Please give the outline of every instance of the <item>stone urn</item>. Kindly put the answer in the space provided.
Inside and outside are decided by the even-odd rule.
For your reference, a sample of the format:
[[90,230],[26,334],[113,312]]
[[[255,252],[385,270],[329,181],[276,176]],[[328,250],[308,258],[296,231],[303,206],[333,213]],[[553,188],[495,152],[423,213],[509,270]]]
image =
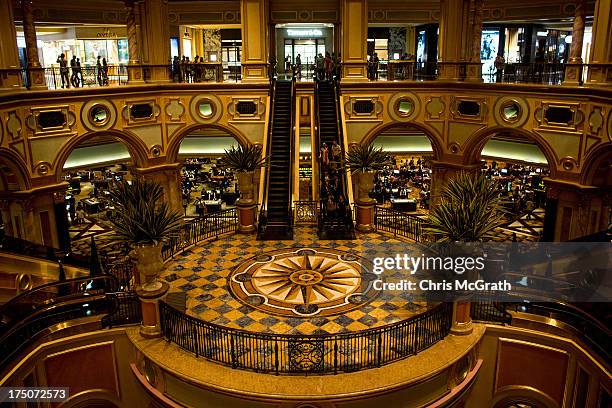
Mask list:
[[250,171],[246,172],[241,172],[237,173],[238,185],[241,195],[240,200],[247,201],[252,201],[254,198],[254,171]]
[[145,244],[137,245],[134,251],[136,255],[136,270],[140,276],[140,280],[142,283],[142,290],[149,292],[157,291],[162,288],[162,284],[158,279],[159,276],[163,269],[163,261],[161,252],[162,246],[161,242],[154,244]]
[[373,189],[374,183],[374,178],[375,174],[371,172],[357,172],[352,175],[354,182],[354,192],[353,190],[354,201],[358,203],[369,203],[373,201],[373,199],[369,197],[369,192]]

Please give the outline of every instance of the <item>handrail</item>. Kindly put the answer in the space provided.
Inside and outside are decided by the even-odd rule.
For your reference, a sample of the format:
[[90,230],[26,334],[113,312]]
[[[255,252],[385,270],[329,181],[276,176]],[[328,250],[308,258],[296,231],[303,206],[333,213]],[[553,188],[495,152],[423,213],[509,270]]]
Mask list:
[[[290,112],[291,116],[290,121],[290,141],[289,150],[290,154],[289,161],[290,169],[289,176],[288,205],[287,214],[292,218],[292,211],[294,180],[294,176],[296,164],[294,160],[295,158],[295,151],[296,145],[295,141],[296,137],[296,131],[295,114],[297,109],[296,104],[297,104],[296,91],[296,79],[293,75],[291,83],[291,105],[290,103],[291,108]],[[299,172],[299,159],[297,165]],[[288,225],[292,225],[291,219]]]
[[[272,138],[274,123],[274,115],[276,90],[277,78],[273,75],[270,79],[270,86],[269,90],[270,98],[270,106],[268,114],[268,136],[265,155],[268,160],[271,160],[271,152]],[[267,207],[269,187],[269,180],[270,162],[268,167],[264,172],[264,189],[262,193],[262,202],[260,208],[259,219],[260,229],[267,220],[266,213],[267,215]]]
[[119,285],[117,280],[114,276],[108,275],[102,275],[94,277],[82,277],[58,282],[54,282],[39,286],[16,296],[0,307],[0,333],[4,332],[21,320],[31,315],[39,310],[72,298],[91,293],[98,293],[104,290],[116,291]]
[[254,332],[217,325],[183,313],[163,302],[160,302],[160,325],[163,337],[169,342],[173,342],[182,348],[206,359],[235,368],[278,374],[334,374],[382,366],[415,354],[426,349],[445,337],[450,331],[452,316],[452,303],[442,303],[423,313],[399,322],[380,327],[352,333],[304,335],[294,334],[275,334]]
[[[338,142],[341,148],[341,161],[340,165],[342,177],[343,189],[343,193],[347,207],[350,208],[349,204],[352,200],[348,195],[348,175],[345,167],[344,158],[346,157],[345,144],[341,111],[340,96],[340,89],[338,81],[334,80],[332,82],[334,91],[334,95],[336,106],[336,120],[338,131]],[[350,222],[352,223],[352,216],[349,210],[346,217],[350,218]],[[346,222],[349,222],[347,218]]]
[[376,206],[375,209],[374,222],[374,226],[377,231],[392,233],[396,236],[402,236],[418,242],[424,241],[422,234],[424,221],[420,218],[412,214],[408,214],[403,212],[387,208]]

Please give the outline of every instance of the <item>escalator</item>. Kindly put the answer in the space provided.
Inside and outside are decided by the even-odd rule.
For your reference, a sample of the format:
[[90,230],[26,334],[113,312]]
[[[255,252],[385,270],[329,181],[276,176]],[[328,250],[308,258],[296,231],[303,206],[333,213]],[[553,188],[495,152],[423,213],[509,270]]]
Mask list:
[[[317,124],[316,146],[319,157],[319,188],[321,200],[320,206],[319,229],[319,239],[354,239],[355,237],[352,215],[349,204],[346,172],[344,170],[341,159],[333,160],[332,147],[335,143],[340,146],[342,152],[340,157],[344,157],[344,143],[340,115],[337,83],[332,81],[316,81],[315,86],[315,97]],[[321,150],[324,144],[328,150],[328,164],[323,163]]]
[[293,235],[291,211],[291,188],[293,179],[292,175],[293,139],[294,95],[294,82],[290,80],[276,80],[273,86],[273,99],[270,120],[270,129],[267,155],[269,160],[264,198],[265,205],[260,216],[258,239],[273,240],[292,239]]

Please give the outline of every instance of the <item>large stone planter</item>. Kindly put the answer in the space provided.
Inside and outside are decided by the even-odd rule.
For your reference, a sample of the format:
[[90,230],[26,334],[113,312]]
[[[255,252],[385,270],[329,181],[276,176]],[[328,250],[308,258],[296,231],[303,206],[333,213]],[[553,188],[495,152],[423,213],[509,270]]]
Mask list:
[[364,232],[369,232],[374,230],[374,211],[376,204],[376,200],[369,197],[369,193],[372,189],[374,184],[374,173],[364,173],[358,172],[352,175],[354,183],[353,194],[356,213],[356,224],[355,228],[359,231]]
[[254,171],[246,172],[237,173],[238,183],[238,187],[241,194],[240,198],[236,201],[236,205],[238,214],[239,228],[239,233],[251,233],[256,231],[256,212],[257,204],[254,195],[255,190],[254,179]]
[[158,279],[158,278],[163,269],[163,261],[161,251],[162,246],[159,242],[158,244],[146,244],[136,246],[134,251],[136,255],[136,271],[138,272],[142,286],[142,290],[148,292],[153,292],[161,290],[162,284]]

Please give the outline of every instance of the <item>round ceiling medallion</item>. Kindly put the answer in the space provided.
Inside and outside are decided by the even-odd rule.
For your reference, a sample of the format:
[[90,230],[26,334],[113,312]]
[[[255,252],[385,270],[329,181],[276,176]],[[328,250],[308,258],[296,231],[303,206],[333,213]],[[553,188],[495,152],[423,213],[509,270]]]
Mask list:
[[229,285],[231,292],[237,299],[250,306],[275,315],[294,317],[328,316],[343,313],[360,307],[372,300],[379,292],[372,289],[372,282],[376,277],[371,271],[371,266],[368,261],[353,254],[332,249],[282,249],[259,255],[239,265],[229,277]]

